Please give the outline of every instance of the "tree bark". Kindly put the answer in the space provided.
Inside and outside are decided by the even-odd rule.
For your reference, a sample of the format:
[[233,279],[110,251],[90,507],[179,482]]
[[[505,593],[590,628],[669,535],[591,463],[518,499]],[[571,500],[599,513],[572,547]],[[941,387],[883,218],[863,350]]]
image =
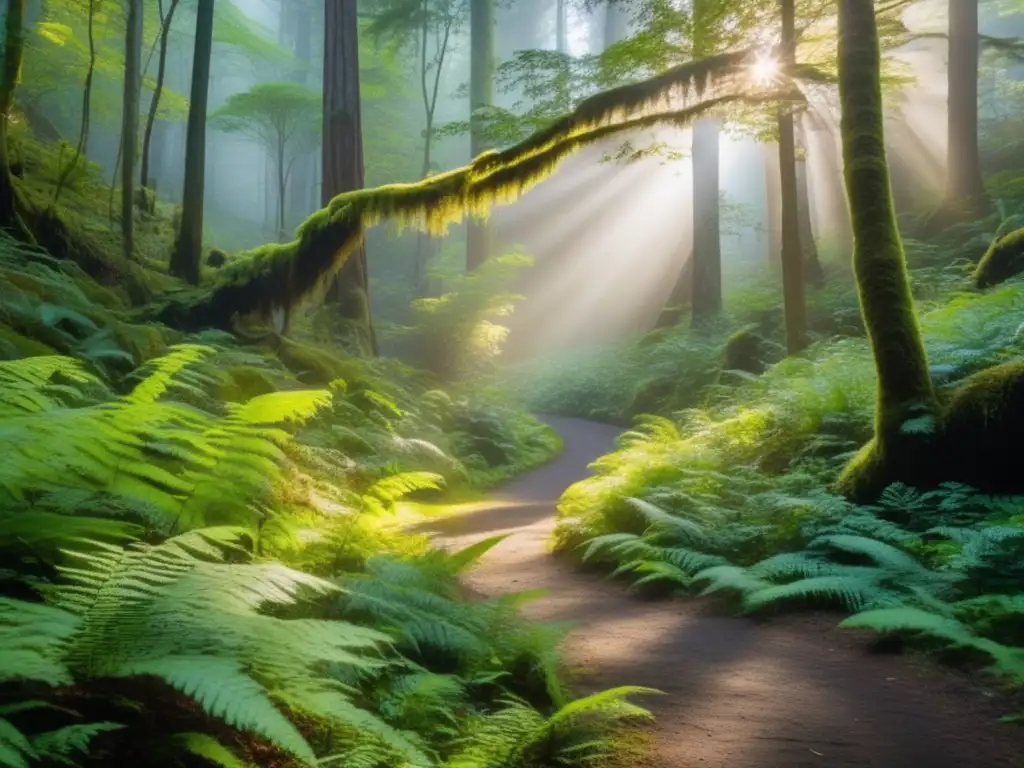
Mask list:
[[[325,0],[325,47],[323,79],[324,105],[322,152],[322,202],[325,206],[338,194],[364,188],[365,184],[359,74],[358,22],[356,0]],[[379,350],[372,322],[367,261],[365,246],[361,245],[348,258],[338,275],[330,292],[330,298],[338,303],[341,316],[354,322],[365,333],[368,350],[375,356]]]
[[899,468],[911,467],[919,453],[912,435],[904,435],[900,429],[909,418],[934,417],[938,409],[912,298],[901,239],[897,225],[886,154],[880,74],[880,53],[873,0],[839,0],[839,89],[842,106],[841,126],[845,180],[850,203],[854,241],[854,269],[861,306],[878,376],[875,438],[845,470],[839,481],[839,489],[854,499],[868,499],[899,478]]
[[991,211],[991,203],[985,190],[981,171],[978,136],[979,15],[978,0],[949,0],[948,108],[947,112],[948,130],[946,209],[971,217],[983,217]]
[[718,118],[701,118],[694,123],[691,155],[693,170],[693,222],[694,232],[692,297],[691,302],[692,313],[691,322],[695,327],[722,312],[722,293],[719,190],[719,154],[720,124]]
[[24,48],[24,21],[26,8],[25,0],[7,0],[6,9],[3,60],[3,79],[0,83],[0,226],[30,239],[31,235],[21,217],[21,200],[11,172],[7,147],[7,126],[13,106],[15,88],[20,77]]
[[763,144],[763,150],[765,181],[766,211],[765,229],[767,240],[767,262],[772,268],[781,269],[780,261],[782,252],[781,207],[781,186],[780,153],[778,143]]
[[140,185],[144,192],[149,187],[150,179],[151,146],[154,126],[166,75],[166,63],[170,29],[179,0],[171,0],[166,17],[164,16],[162,0],[160,0],[159,8],[162,22],[159,46],[158,65],[155,88],[151,101],[144,133],[141,161],[140,180]]
[[[796,354],[806,347],[806,317],[803,252],[801,242],[796,145],[794,119],[790,106],[783,106],[778,113],[779,155],[781,182],[782,246],[781,258],[787,350],[790,355]],[[795,0],[781,0],[780,6],[782,23],[781,46],[781,63],[783,67],[791,67],[795,59]]]
[[[489,106],[492,101],[493,78],[494,40],[493,24],[494,20],[492,0],[470,0],[470,34],[471,38],[470,65],[471,157],[476,157],[488,147],[477,113],[478,109]],[[491,234],[488,222],[470,217],[467,223],[467,242],[466,271],[473,271],[489,258],[491,247]]]
[[206,127],[211,64],[214,12],[214,0],[198,0],[195,41],[185,153],[185,172],[181,222],[176,244],[170,263],[170,272],[194,284],[199,283],[202,248],[205,181]]
[[[297,84],[309,85],[310,64],[312,56],[313,10],[308,0],[290,0],[294,14],[291,23],[293,38],[292,49],[298,62],[292,78]],[[289,208],[292,221],[301,220],[310,214],[319,202],[313,195],[316,155],[312,152],[296,159],[289,183],[291,200]]]
[[556,7],[556,51],[562,54],[568,54],[569,50],[567,30],[567,15],[566,0],[557,0]]
[[[805,283],[819,288],[824,285],[824,274],[814,233],[811,211],[808,174],[807,149],[803,141],[798,139],[797,144],[796,174],[798,211],[799,215],[799,233]],[[797,135],[801,137],[802,131],[797,129]]]
[[144,0],[129,0],[125,41],[125,72],[123,96],[121,189],[122,238],[125,258],[133,259],[133,229],[135,200],[134,189],[138,136],[139,104],[141,83],[141,60]]

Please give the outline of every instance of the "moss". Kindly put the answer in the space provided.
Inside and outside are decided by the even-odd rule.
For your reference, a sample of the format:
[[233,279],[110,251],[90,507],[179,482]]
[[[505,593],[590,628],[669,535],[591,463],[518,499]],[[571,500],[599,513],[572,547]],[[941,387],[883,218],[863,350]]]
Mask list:
[[989,288],[1005,281],[1019,274],[1024,271],[1024,228],[1009,233],[993,242],[986,252],[977,266],[973,276],[974,284],[980,289]]
[[879,44],[873,4],[868,0],[843,0],[839,7],[839,80],[842,109],[841,130],[845,177],[855,242],[854,265],[860,302],[878,378],[874,441],[844,471],[839,487],[858,499],[890,478],[911,474],[909,451],[913,451],[918,440],[903,429],[909,420],[934,416],[938,409],[914,308],[901,238],[897,226],[884,139]]
[[168,340],[167,336],[173,333],[168,329],[152,324],[141,324],[117,323],[113,328],[113,335],[116,342],[121,348],[131,355],[136,365],[165,354],[173,341]]
[[324,386],[337,379],[343,379],[348,383],[357,371],[352,363],[341,358],[322,348],[283,337],[278,337],[275,341],[275,351],[280,361],[303,383],[312,386]]
[[753,326],[739,330],[730,336],[726,344],[723,366],[724,370],[736,370],[758,375],[764,372],[765,368],[762,351],[764,340]]
[[276,382],[267,369],[255,366],[240,365],[229,367],[221,372],[222,382],[219,392],[221,399],[230,402],[244,403],[255,397],[277,391],[278,387]]
[[969,377],[953,392],[946,406],[942,421],[941,449],[937,458],[943,465],[942,480],[958,481],[992,493],[1018,493],[1024,490],[1024,475],[1020,470],[1020,452],[1024,442],[1024,363],[1016,362],[991,368]]
[[213,268],[218,269],[224,266],[229,261],[229,255],[224,251],[218,248],[211,248],[207,254],[206,263],[207,266]]
[[[354,250],[361,245],[366,230],[389,218],[438,235],[466,215],[485,215],[493,204],[512,201],[550,175],[561,161],[579,149],[618,132],[665,123],[685,126],[715,109],[740,100],[761,103],[792,96],[792,91],[750,94],[745,76],[748,52],[721,55],[682,65],[652,79],[595,95],[581,103],[574,112],[507,150],[484,152],[466,166],[413,184],[398,184],[343,193],[303,223],[294,242],[268,245],[243,254],[225,269],[213,291],[167,306],[164,317],[170,322],[193,330],[205,327],[232,328],[237,319],[255,314],[268,318],[283,311],[285,315],[311,297],[320,296]],[[723,85],[713,95],[702,96],[710,82]],[[683,108],[676,106],[680,97],[685,101]],[[697,101],[687,97],[696,92]]]
[[4,355],[5,359],[13,359],[23,357],[44,356],[59,354],[56,350],[36,340],[23,335],[6,325],[0,323],[0,354]]

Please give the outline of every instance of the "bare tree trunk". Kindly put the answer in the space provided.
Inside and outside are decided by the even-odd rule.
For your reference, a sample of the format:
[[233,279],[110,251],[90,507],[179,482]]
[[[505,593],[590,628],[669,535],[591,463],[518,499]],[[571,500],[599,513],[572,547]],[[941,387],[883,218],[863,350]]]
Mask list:
[[163,2],[160,0],[158,8],[160,13],[162,23],[159,45],[158,67],[155,87],[148,112],[143,141],[141,162],[140,185],[144,192],[149,187],[150,179],[150,156],[153,130],[165,80],[168,48],[169,34],[175,11],[178,5],[179,0],[171,0],[166,18],[163,13]]
[[83,87],[83,99],[79,138],[75,153],[69,165],[62,171],[55,188],[53,198],[53,203],[57,202],[64,185],[77,166],[87,149],[90,120],[92,86],[97,56],[95,42],[94,29],[96,0],[89,0],[87,31],[87,35],[89,50],[89,59]]
[[566,0],[557,0],[556,7],[556,51],[563,54],[568,54],[569,50],[567,30],[567,15]]
[[777,143],[763,145],[764,166],[766,190],[766,218],[765,225],[767,240],[767,258],[769,265],[775,268],[781,268],[780,262],[782,250],[781,209],[781,185],[780,154]]
[[[800,219],[794,118],[790,107],[784,106],[778,114],[779,155],[781,178],[782,234],[782,250],[781,257],[787,349],[790,355],[799,353],[806,345],[806,317],[803,252],[801,245]],[[781,0],[782,32],[782,66],[791,66],[795,57],[795,0]]]
[[799,218],[799,232],[802,255],[805,283],[818,288],[823,287],[825,278],[814,234],[809,189],[807,151],[806,143],[802,140],[803,134],[802,127],[797,123],[797,150],[796,167],[797,199]]
[[719,181],[719,154],[720,126],[717,118],[702,118],[694,123],[692,129],[693,138],[691,154],[693,170],[693,233],[694,237],[692,297],[691,302],[692,313],[691,322],[696,326],[720,313],[723,305],[721,259]]
[[[314,11],[309,0],[289,0],[289,6],[293,12],[290,26],[293,35],[292,48],[297,62],[292,79],[298,84],[309,85]],[[290,195],[290,203],[289,208],[291,221],[305,219],[319,203],[311,194],[314,183],[315,172],[314,168],[316,159],[314,153],[310,153],[296,159],[294,169],[289,181]]]
[[[480,121],[476,113],[478,109],[489,106],[492,101],[494,44],[493,27],[493,0],[470,0],[470,33],[471,37],[470,68],[471,154],[474,158],[488,147]],[[485,221],[474,220],[471,216],[467,223],[467,248],[466,271],[474,271],[490,257],[491,243],[490,225]]]
[[185,155],[185,173],[181,222],[176,244],[170,263],[170,271],[193,284],[199,283],[202,253],[206,144],[206,124],[211,64],[214,11],[214,0],[198,0],[195,41]]
[[981,172],[978,136],[978,95],[979,41],[978,0],[949,0],[948,111],[948,172],[945,209],[973,217],[983,217],[991,211],[991,203],[985,190]]
[[[365,178],[361,116],[359,70],[358,21],[356,0],[325,0],[325,49],[323,78],[324,106],[322,153],[323,182],[322,187],[322,202],[326,205],[335,195],[365,187]],[[365,333],[369,351],[376,356],[379,351],[372,320],[366,251],[362,244],[348,259],[340,271],[331,290],[331,298],[338,302],[340,315],[354,322]]]
[[122,196],[121,200],[122,234],[124,253],[127,259],[133,259],[134,188],[138,135],[139,103],[141,80],[141,56],[143,25],[143,0],[129,0],[125,44],[125,68],[122,131],[122,155],[121,178]]

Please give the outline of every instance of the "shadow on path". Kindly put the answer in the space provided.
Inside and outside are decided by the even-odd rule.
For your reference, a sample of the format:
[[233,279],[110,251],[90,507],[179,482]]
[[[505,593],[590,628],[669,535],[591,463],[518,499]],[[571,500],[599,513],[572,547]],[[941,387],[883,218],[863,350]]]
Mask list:
[[459,547],[501,532],[514,533],[489,552],[467,580],[474,589],[488,596],[543,587],[549,595],[526,606],[530,618],[572,622],[567,651],[570,664],[581,673],[580,686],[585,692],[628,683],[658,688],[666,694],[643,701],[656,715],[656,755],[647,768],[953,768],[1024,768],[1024,730],[996,722],[1003,713],[997,703],[960,675],[903,657],[867,654],[861,638],[833,630],[835,616],[789,616],[767,623],[727,616],[718,603],[697,600],[656,602],[628,596],[621,584],[578,569],[548,553],[556,500],[566,487],[588,475],[587,465],[612,449],[617,428],[571,419],[548,419],[565,438],[564,455],[550,464],[521,476],[494,495],[494,503],[459,516],[421,524],[418,529],[435,534],[441,545]]

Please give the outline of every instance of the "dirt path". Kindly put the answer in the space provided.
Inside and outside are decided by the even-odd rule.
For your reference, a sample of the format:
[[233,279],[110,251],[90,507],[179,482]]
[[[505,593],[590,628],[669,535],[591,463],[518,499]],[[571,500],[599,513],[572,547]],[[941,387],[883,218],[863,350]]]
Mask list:
[[668,694],[642,702],[656,714],[656,758],[648,768],[847,768],[995,768],[1024,766],[1024,729],[997,723],[1003,711],[993,699],[959,676],[904,657],[867,653],[863,640],[833,630],[834,617],[797,617],[762,623],[726,616],[710,602],[645,601],[626,594],[621,585],[581,572],[547,553],[547,542],[554,524],[554,503],[565,487],[588,474],[587,464],[610,449],[617,431],[611,427],[569,419],[550,419],[566,440],[565,453],[553,463],[520,477],[495,496],[494,505],[427,525],[445,545],[461,546],[500,532],[515,533],[488,553],[469,579],[472,587],[488,595],[543,587],[550,595],[528,606],[531,618],[573,621],[568,649],[569,661],[584,672],[581,684],[587,691],[626,683],[654,687]]

